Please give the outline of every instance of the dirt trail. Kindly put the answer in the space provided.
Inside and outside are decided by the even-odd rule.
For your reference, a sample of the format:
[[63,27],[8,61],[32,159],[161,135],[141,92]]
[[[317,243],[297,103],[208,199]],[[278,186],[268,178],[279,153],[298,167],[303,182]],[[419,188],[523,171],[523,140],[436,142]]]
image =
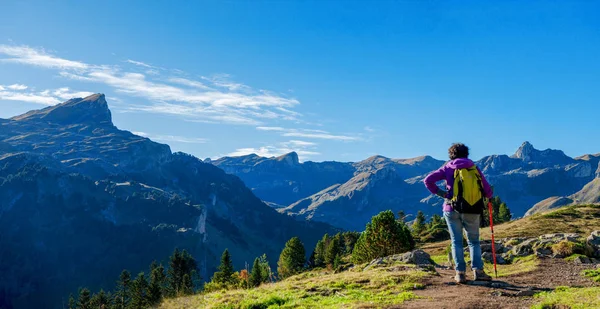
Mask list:
[[[437,269],[440,275],[430,279],[426,283],[426,288],[415,292],[421,299],[407,302],[399,306],[395,306],[390,308],[463,308],[467,309],[480,308],[529,308],[535,302],[532,297],[522,295],[530,295],[535,292],[553,289],[558,286],[569,286],[584,287],[598,285],[580,275],[581,271],[591,266],[580,265],[556,259],[542,259],[536,271],[511,276],[503,277],[493,281],[493,286],[478,286],[479,282],[470,282],[466,285],[455,285],[453,279],[454,271],[446,269]],[[467,273],[467,279],[472,279],[472,273]]]

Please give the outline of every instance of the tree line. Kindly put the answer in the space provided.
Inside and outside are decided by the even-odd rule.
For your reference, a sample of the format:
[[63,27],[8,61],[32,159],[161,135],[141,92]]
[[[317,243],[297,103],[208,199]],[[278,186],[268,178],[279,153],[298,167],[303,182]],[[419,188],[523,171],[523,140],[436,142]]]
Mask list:
[[169,260],[167,268],[155,261],[150,265],[148,275],[142,271],[133,279],[129,270],[123,270],[118,279],[114,291],[107,292],[103,290],[93,294],[88,288],[80,288],[77,299],[71,294],[67,305],[67,309],[142,309],[157,305],[166,297],[176,297],[194,294],[196,283],[200,280],[196,261],[187,251],[175,249]]

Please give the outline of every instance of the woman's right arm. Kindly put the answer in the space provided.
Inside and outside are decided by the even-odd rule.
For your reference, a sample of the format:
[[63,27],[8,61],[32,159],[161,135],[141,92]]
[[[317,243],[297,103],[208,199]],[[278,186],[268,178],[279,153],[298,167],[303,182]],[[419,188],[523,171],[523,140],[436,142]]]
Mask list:
[[424,180],[425,185],[429,191],[433,194],[437,194],[440,189],[439,188],[436,184],[439,181],[443,180],[445,177],[444,167],[441,167],[441,168],[429,174]]

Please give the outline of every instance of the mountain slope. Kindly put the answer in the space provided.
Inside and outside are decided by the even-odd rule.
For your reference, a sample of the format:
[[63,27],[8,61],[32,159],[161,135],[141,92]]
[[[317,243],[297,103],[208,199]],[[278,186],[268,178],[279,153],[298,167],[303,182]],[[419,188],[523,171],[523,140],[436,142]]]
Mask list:
[[[283,165],[281,158],[264,158],[254,155],[236,158],[225,158],[211,162],[238,176],[262,199],[277,204],[279,211],[299,218],[325,222],[347,229],[355,229],[359,222],[369,220],[368,214],[387,208],[413,215],[420,209],[427,214],[439,213],[442,200],[429,194],[424,188],[422,181],[428,173],[442,166],[443,162],[427,156],[410,159],[391,159],[381,156],[374,156],[356,163],[310,162],[300,163],[295,159],[284,161],[293,163]],[[508,204],[515,217],[523,216],[533,205],[555,195],[570,196],[581,190],[584,186],[592,181],[599,168],[600,155],[586,155],[572,159],[561,151],[552,149],[538,150],[530,142],[524,142],[513,155],[495,155],[487,156],[476,162],[494,187],[495,194]],[[390,177],[387,181],[373,176],[384,169]],[[299,170],[306,171],[308,166],[327,166],[318,171],[314,170],[300,174]],[[283,157],[298,158],[295,153]],[[589,197],[581,202],[594,202]],[[384,198],[374,197],[372,191],[378,196],[388,196]],[[354,219],[346,218],[353,213]],[[584,191],[594,195],[588,188]]]
[[228,247],[237,267],[266,252],[273,264],[286,240],[299,235],[309,247],[326,232],[332,232],[332,228],[324,224],[297,221],[279,214],[253,195],[240,179],[189,155],[171,152],[169,147],[118,129],[112,124],[110,111],[103,95],[98,94],[82,99],[74,99],[56,106],[0,121],[0,244],[1,248],[10,248],[10,255],[0,254],[0,277],[9,279],[0,281],[0,306],[57,308],[61,306],[61,299],[81,286],[111,289],[121,270],[128,267],[135,275],[155,259],[163,262],[175,247],[189,250],[198,260],[204,280],[215,270],[221,251]]

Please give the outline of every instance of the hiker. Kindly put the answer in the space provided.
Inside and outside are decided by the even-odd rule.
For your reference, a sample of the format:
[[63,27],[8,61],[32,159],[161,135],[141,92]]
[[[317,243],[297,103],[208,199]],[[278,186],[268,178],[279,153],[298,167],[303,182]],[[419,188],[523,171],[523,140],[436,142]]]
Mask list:
[[[456,272],[455,281],[459,283],[466,283],[465,273],[466,269],[463,247],[463,228],[466,232],[471,258],[471,267],[474,273],[474,281],[491,281],[492,279],[484,270],[479,237],[480,222],[485,203],[484,199],[490,199],[492,195],[492,190],[489,184],[477,166],[469,158],[469,148],[461,143],[455,143],[448,150],[450,160],[437,170],[428,175],[424,180],[425,185],[430,192],[445,199],[443,206],[444,217],[448,226],[452,247],[452,255],[455,265]],[[445,190],[440,189],[436,183],[445,179]]]

